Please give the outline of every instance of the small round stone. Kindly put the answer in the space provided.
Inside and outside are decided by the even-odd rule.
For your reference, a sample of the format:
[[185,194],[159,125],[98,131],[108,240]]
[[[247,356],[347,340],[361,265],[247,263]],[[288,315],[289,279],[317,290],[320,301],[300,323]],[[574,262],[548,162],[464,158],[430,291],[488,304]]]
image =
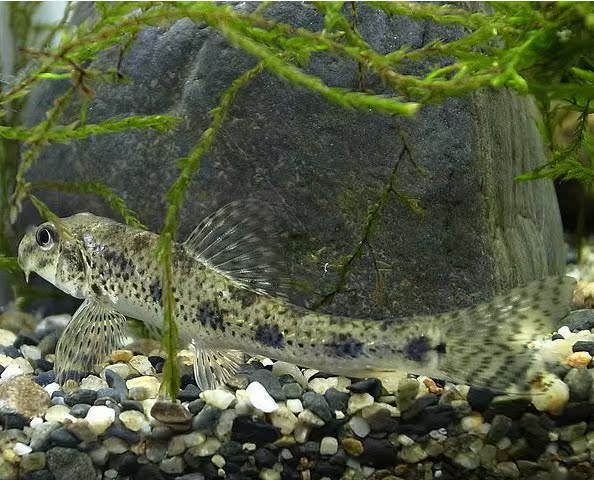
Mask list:
[[585,351],[578,351],[570,354],[566,359],[565,363],[569,366],[573,368],[585,368],[589,365],[592,360],[592,355]]
[[48,422],[56,422],[63,423],[70,415],[70,408],[65,405],[55,405],[50,407],[45,414],[45,420]]
[[130,361],[133,357],[133,352],[129,350],[114,350],[111,354],[110,356],[113,362],[126,362]]
[[82,390],[92,390],[96,392],[97,390],[110,387],[105,380],[97,376],[93,375],[90,375],[81,380],[79,387]]
[[211,458],[211,462],[216,466],[219,468],[223,468],[224,467],[226,463],[225,458],[218,454],[216,454]]
[[155,374],[155,370],[151,363],[146,356],[142,355],[136,355],[131,358],[128,363],[132,368],[142,375],[150,376]]
[[70,412],[71,415],[77,418],[84,418],[87,414],[91,406],[86,404],[75,404],[75,405],[71,407]]
[[126,386],[129,390],[130,398],[134,400],[141,400],[140,398],[132,398],[132,390],[135,389],[139,394],[138,390],[144,391],[144,398],[141,399],[144,400],[148,398],[155,398],[158,394],[160,386],[160,382],[157,378],[150,376],[140,376],[142,377],[133,378],[126,381]]
[[320,443],[320,455],[333,455],[337,453],[338,449],[338,440],[333,437],[323,437]]
[[157,400],[152,407],[150,411],[151,416],[162,423],[169,424],[184,424],[189,423],[192,419],[192,415],[185,406],[180,403]]
[[303,393],[303,389],[299,383],[291,382],[293,383],[287,383],[282,386],[282,390],[287,399],[300,399]]
[[564,379],[565,383],[569,389],[570,399],[576,402],[589,400],[592,389],[593,379],[590,370],[573,368],[568,372]]
[[297,414],[303,411],[304,409],[303,405],[300,399],[296,398],[295,399],[291,398],[286,401],[286,405],[287,407],[292,413]]

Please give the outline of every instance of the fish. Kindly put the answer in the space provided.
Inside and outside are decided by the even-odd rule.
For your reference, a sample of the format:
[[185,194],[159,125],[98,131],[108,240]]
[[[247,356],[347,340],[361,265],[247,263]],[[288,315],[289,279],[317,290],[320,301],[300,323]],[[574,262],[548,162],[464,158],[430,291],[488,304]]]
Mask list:
[[[444,313],[378,320],[334,315],[311,310],[290,302],[286,295],[286,279],[273,248],[267,243],[271,237],[266,227],[269,211],[254,201],[237,201],[226,205],[204,219],[183,243],[173,242],[171,255],[175,321],[178,328],[180,345],[186,345],[194,351],[194,373],[197,384],[202,390],[218,388],[236,374],[247,355],[262,356],[333,374],[362,378],[398,373],[410,373],[500,391],[525,391],[544,374],[546,367],[539,363],[533,347],[535,341],[552,332],[569,311],[575,280],[563,275],[545,277],[497,296],[488,302]],[[163,288],[160,265],[154,255],[160,238],[158,234],[89,213],[79,213],[59,220],[45,222],[24,234],[18,248],[18,263],[27,276],[33,271],[64,292],[83,301],[62,334],[56,348],[55,364],[58,377],[61,381],[93,370],[125,341],[125,326],[128,318],[140,320],[155,336],[163,333]]]

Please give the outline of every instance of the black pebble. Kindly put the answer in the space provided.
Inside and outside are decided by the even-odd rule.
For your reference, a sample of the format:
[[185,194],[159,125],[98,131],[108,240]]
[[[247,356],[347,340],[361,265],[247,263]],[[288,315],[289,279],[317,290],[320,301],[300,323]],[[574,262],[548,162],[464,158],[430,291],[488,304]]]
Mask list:
[[467,397],[467,400],[473,410],[480,412],[484,411],[488,407],[495,395],[492,391],[486,389],[474,387],[470,387]]
[[335,388],[331,387],[323,394],[331,410],[333,411],[337,410],[345,412],[348,406],[349,394],[336,390]]
[[49,370],[51,371],[41,373],[33,378],[34,382],[42,386],[46,386],[55,381],[56,376],[54,370]]
[[234,441],[229,441],[224,444],[219,448],[218,453],[226,459],[242,453],[243,451],[241,443]]
[[362,460],[372,466],[377,467],[392,467],[395,463],[397,452],[391,444],[390,442],[384,439],[378,439],[370,437],[366,437],[363,441],[364,451],[361,457]]
[[84,418],[88,412],[91,407],[90,405],[84,404],[77,404],[73,406],[72,406],[70,410],[70,414],[75,417],[78,418]]
[[7,413],[5,414],[0,414],[0,425],[6,430],[15,429],[19,429],[21,430],[30,423],[28,419],[22,415],[15,413]]
[[97,399],[108,398],[112,399],[117,402],[121,402],[121,395],[116,389],[112,388],[102,388],[97,390]]
[[488,422],[497,414],[501,414],[512,419],[518,419],[529,407],[531,403],[530,399],[519,397],[507,399],[504,401],[492,402],[482,415]]
[[243,443],[250,442],[260,446],[276,441],[280,436],[280,429],[261,420],[255,419],[248,415],[237,416],[233,423],[232,430],[232,440]]
[[64,427],[59,427],[51,432],[50,437],[50,442],[52,446],[59,446],[69,448],[73,448],[78,446],[81,441],[78,437],[69,431]]
[[0,375],[4,372],[5,368],[4,366],[0,365]]
[[131,444],[134,444],[140,441],[140,434],[131,430],[127,428],[122,424],[116,423],[118,424],[112,424],[105,432],[106,436],[111,437],[116,437],[121,439]]
[[428,407],[437,404],[439,399],[436,395],[432,394],[426,394],[416,399],[410,407],[402,415],[402,419],[405,421],[409,421],[416,418],[419,415]]
[[570,312],[563,320],[563,324],[567,325],[571,332],[577,332],[583,330],[591,330],[594,326],[594,310],[590,309],[583,309]]
[[256,463],[259,467],[263,467],[270,468],[276,463],[277,459],[277,455],[272,453],[271,451],[265,448],[259,448],[254,452],[253,456]]
[[42,358],[41,359],[37,359],[35,362],[37,368],[44,372],[46,372],[52,370],[54,364],[51,362]]
[[367,419],[369,425],[372,432],[379,433],[392,433],[397,431],[400,424],[399,418],[391,416],[390,412],[386,409],[381,409]]
[[30,472],[19,477],[22,480],[55,480],[54,476],[49,470],[43,469],[31,472]]
[[556,333],[557,334],[553,334],[551,338],[553,341],[556,340],[560,340],[564,339],[563,335]]
[[140,467],[132,476],[132,480],[165,480],[163,476],[159,470],[158,466],[151,464],[145,464]]
[[119,375],[112,370],[108,368],[105,372],[105,378],[107,383],[109,387],[115,389],[120,395],[121,399],[125,399],[128,395],[128,391],[125,380]]
[[164,361],[155,365],[155,372],[158,374],[162,373],[165,363]]
[[164,363],[165,359],[163,357],[157,356],[149,356],[148,359],[151,364],[154,368],[160,363]]
[[178,399],[183,402],[190,402],[195,400],[199,398],[201,391],[197,386],[193,384],[188,384],[178,395]]
[[346,467],[339,465],[330,463],[326,461],[316,462],[315,471],[316,477],[325,477],[335,479],[342,478],[345,468]]
[[123,399],[125,400],[122,400],[121,405],[122,411],[133,410],[139,411],[144,413],[144,409],[141,402],[136,401],[127,399]]
[[572,346],[573,352],[587,352],[591,355],[594,355],[594,342],[592,341],[578,341]]
[[183,374],[180,378],[180,387],[183,391],[188,385],[195,385],[196,387],[196,382],[193,374]]
[[110,457],[109,467],[115,470],[120,474],[123,475],[132,475],[138,470],[140,466],[138,462],[138,457],[133,453],[129,451],[111,458]]
[[25,345],[36,346],[39,342],[39,340],[35,337],[31,335],[25,334],[21,335],[18,335],[16,339],[13,344],[15,348],[19,348],[23,345]]
[[200,411],[192,420],[192,430],[197,431],[210,431],[216,424],[222,414],[222,410],[216,407],[209,405],[205,405]]
[[354,393],[368,393],[372,395],[376,399],[381,396],[382,390],[382,385],[380,380],[376,378],[368,378],[363,380],[362,380],[348,386],[347,389]]
[[97,398],[97,392],[93,390],[85,389],[80,389],[67,394],[64,399],[66,405],[70,406],[74,406],[75,404],[82,403],[90,405],[94,403]]

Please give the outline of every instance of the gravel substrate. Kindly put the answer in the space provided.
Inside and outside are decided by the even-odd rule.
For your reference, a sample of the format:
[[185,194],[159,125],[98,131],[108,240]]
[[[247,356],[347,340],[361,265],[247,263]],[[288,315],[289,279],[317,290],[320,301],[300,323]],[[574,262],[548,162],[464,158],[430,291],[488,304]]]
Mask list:
[[547,394],[527,398],[495,396],[487,390],[443,384],[427,378],[395,378],[391,381],[330,376],[267,359],[253,360],[223,389],[201,392],[194,382],[187,351],[179,355],[184,366],[179,405],[156,401],[164,361],[159,352],[136,346],[113,352],[110,362],[99,374],[84,378],[78,391],[66,392],[54,381],[53,354],[58,333],[69,316],[48,317],[31,333],[18,335],[0,328],[0,480],[157,479],[199,480],[204,478],[253,479],[450,479],[533,478],[594,479],[591,458],[594,454],[594,395],[592,370],[594,309],[571,312],[564,327],[540,345],[541,355],[558,364],[557,380]]

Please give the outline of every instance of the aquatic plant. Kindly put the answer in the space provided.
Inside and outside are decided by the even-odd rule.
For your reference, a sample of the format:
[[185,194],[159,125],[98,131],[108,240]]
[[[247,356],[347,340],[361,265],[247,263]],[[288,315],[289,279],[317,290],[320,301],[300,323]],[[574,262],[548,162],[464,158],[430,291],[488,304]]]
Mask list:
[[[449,97],[467,95],[481,88],[507,88],[534,96],[542,114],[541,131],[551,154],[547,163],[518,177],[521,181],[543,178],[576,179],[586,184],[590,192],[594,174],[594,144],[587,122],[594,94],[593,48],[594,8],[591,3],[489,3],[487,11],[469,11],[446,5],[375,2],[365,6],[390,15],[403,15],[423,21],[460,25],[466,35],[450,41],[434,41],[416,49],[406,46],[384,54],[377,52],[357,30],[358,3],[332,2],[312,3],[324,17],[324,30],[316,31],[292,26],[263,16],[270,3],[262,2],[253,12],[235,10],[230,5],[202,2],[147,3],[143,2],[96,3],[96,15],[78,24],[68,23],[71,5],[58,25],[42,25],[34,20],[39,3],[7,3],[2,6],[11,22],[18,47],[14,78],[4,77],[0,94],[0,268],[15,271],[16,234],[13,228],[25,200],[31,200],[42,216],[57,221],[55,214],[33,193],[42,188],[99,195],[131,225],[142,226],[140,219],[110,187],[97,183],[28,182],[27,173],[46,144],[64,142],[136,128],[168,131],[175,127],[176,119],[163,115],[110,118],[96,124],[87,123],[87,106],[98,83],[128,81],[118,68],[107,68],[92,62],[107,50],[117,50],[121,61],[141,30],[151,26],[167,26],[184,17],[204,23],[221,33],[229,43],[258,59],[259,63],[232,82],[211,112],[211,123],[199,136],[189,156],[179,160],[179,175],[167,193],[167,210],[156,255],[162,269],[165,326],[163,343],[170,359],[175,359],[177,336],[173,319],[174,299],[171,289],[171,246],[176,237],[180,211],[190,180],[200,168],[202,158],[217,135],[238,92],[264,70],[343,107],[400,116],[413,116],[424,105],[440,102]],[[361,229],[361,237],[351,253],[338,261],[339,278],[333,291],[322,297],[320,304],[328,302],[346,285],[346,280],[366,248],[372,251],[370,241],[386,204],[394,198],[422,215],[422,205],[396,187],[398,163],[405,157],[414,162],[414,154],[406,145],[376,201],[369,208]],[[356,61],[361,89],[353,90],[331,87],[304,69],[310,59],[319,52]],[[67,85],[40,122],[25,128],[20,113],[31,91],[43,80]],[[580,116],[570,145],[558,145],[554,133],[563,119],[572,112]],[[178,390],[177,364],[170,360],[165,367],[164,392],[174,397]],[[375,94],[364,89],[364,75],[376,75],[394,94]],[[78,107],[78,121],[65,126],[60,123],[63,112]],[[423,73],[403,73],[403,67],[413,62],[423,62]],[[28,295],[20,279],[14,279],[18,296]],[[2,50],[3,60],[17,51]]]

